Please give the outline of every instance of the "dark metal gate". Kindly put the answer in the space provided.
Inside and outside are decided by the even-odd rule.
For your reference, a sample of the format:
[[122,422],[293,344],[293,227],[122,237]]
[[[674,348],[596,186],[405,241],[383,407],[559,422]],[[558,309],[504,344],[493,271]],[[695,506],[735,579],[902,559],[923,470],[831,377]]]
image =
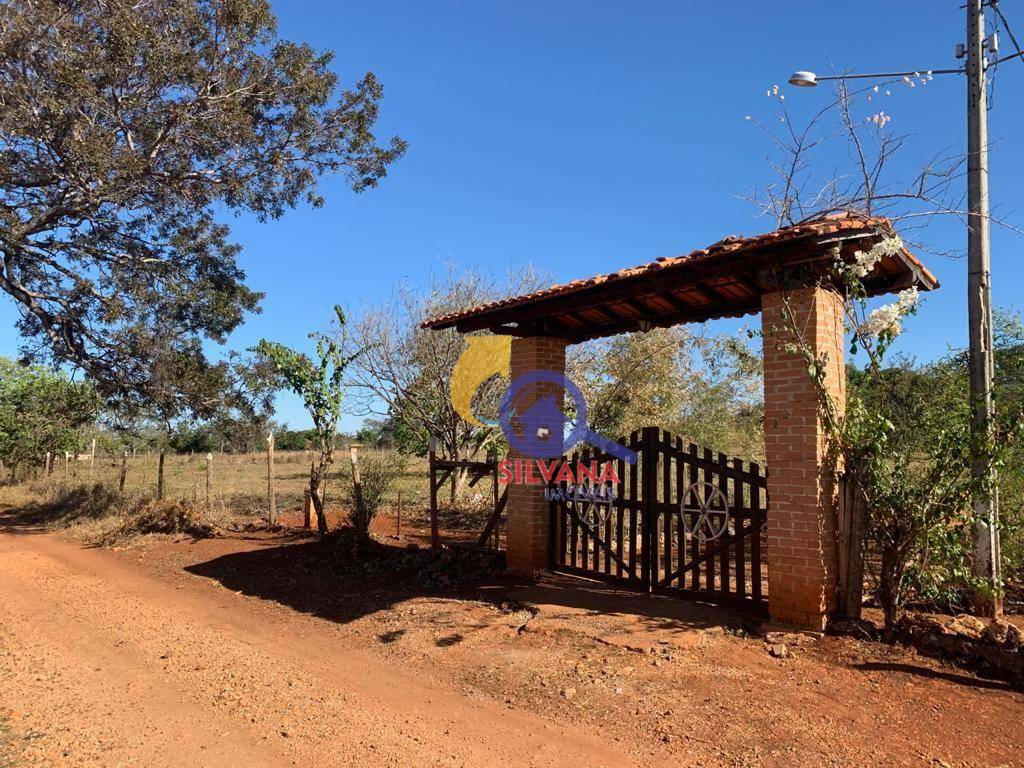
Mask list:
[[656,427],[648,427],[619,441],[639,454],[635,465],[601,453],[578,452],[565,459],[575,477],[579,466],[614,464],[617,482],[606,481],[605,488],[614,488],[614,499],[594,501],[594,483],[578,488],[566,481],[548,486],[552,495],[549,552],[551,569],[615,582],[644,591],[683,595],[760,611],[767,611],[767,567],[764,536],[767,516],[767,477],[760,466],[689,444]]

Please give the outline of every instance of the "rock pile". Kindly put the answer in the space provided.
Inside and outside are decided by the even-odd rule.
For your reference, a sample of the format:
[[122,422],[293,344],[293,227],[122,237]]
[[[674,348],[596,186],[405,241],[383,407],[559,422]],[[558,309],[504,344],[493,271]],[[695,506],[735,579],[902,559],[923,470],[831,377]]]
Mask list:
[[897,634],[900,640],[926,653],[946,658],[988,671],[1020,684],[1024,684],[1024,630],[1013,624],[1000,620],[985,621],[969,615],[960,615],[953,617],[942,617],[925,614],[909,613],[900,620],[897,629]]

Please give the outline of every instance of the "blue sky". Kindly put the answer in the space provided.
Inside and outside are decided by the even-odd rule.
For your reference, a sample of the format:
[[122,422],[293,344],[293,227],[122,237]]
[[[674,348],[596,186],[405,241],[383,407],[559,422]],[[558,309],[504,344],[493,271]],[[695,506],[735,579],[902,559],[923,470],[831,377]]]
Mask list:
[[[230,340],[235,349],[250,346],[263,336],[302,347],[308,330],[326,325],[335,302],[347,306],[386,297],[402,278],[418,284],[449,261],[503,271],[531,262],[561,281],[690,251],[731,234],[753,234],[773,227],[737,196],[768,179],[768,143],[744,115],[778,120],[764,90],[776,83],[783,86],[796,115],[821,107],[828,92],[784,86],[793,69],[929,69],[955,66],[953,46],[964,38],[959,0],[844,3],[738,1],[729,3],[487,2],[330,2],[293,0],[275,3],[282,36],[337,51],[335,68],[346,82],[372,69],[386,88],[379,135],[401,134],[410,149],[378,189],[356,196],[337,180],[325,183],[326,208],[300,209],[266,225],[244,218],[230,220],[252,287],[267,292],[262,315],[253,316]],[[891,129],[914,135],[906,152],[908,169],[938,149],[964,146],[964,84],[960,76],[944,76],[919,89],[898,88],[878,106],[894,116]],[[1017,130],[1024,116],[1024,62],[1001,65],[990,120],[992,201],[1018,223],[1024,136]],[[929,297],[901,343],[901,349],[925,361],[966,340],[965,261],[925,256],[944,287]],[[993,233],[994,304],[1021,309],[1021,236],[997,229]],[[962,225],[951,219],[932,224],[926,236],[935,248],[961,248],[966,241]],[[14,305],[4,296],[0,300],[0,355],[15,352]],[[297,401],[282,395],[278,415],[296,427],[309,423]],[[1024,2],[1004,1],[1001,8],[1024,40]]]

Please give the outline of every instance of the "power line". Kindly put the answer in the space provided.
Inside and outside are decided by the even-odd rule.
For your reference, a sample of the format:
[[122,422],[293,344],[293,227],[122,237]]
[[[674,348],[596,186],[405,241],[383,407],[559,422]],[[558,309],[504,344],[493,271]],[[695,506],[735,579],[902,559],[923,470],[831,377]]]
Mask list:
[[996,14],[1014,46],[1018,55],[1022,54],[1022,50],[1006,18],[1000,9],[998,3],[990,3],[990,6]]

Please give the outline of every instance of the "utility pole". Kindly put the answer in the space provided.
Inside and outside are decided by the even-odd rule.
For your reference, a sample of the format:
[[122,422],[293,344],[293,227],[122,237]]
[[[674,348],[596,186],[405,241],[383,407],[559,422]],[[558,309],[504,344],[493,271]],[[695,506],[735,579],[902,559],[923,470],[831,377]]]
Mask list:
[[[1024,59],[1024,51],[1019,48],[1012,54],[999,58],[996,37],[985,37],[985,6],[996,8],[999,0],[966,0],[967,24],[967,43],[957,45],[957,59],[967,57],[964,68],[927,70],[929,74],[965,74],[967,79],[968,270],[969,373],[970,389],[972,477],[973,482],[972,505],[974,516],[974,574],[981,584],[974,597],[975,613],[997,617],[1002,611],[1001,548],[999,531],[998,490],[992,452],[995,429],[993,325],[991,303],[990,233],[987,148],[986,53],[990,54],[992,66],[1014,59]],[[787,82],[798,87],[813,87],[824,81],[918,77],[923,69],[915,71],[818,76],[815,72],[802,70],[793,73]]]
[[972,456],[972,478],[975,482],[973,505],[975,516],[974,540],[975,544],[974,575],[985,583],[986,590],[975,595],[975,610],[984,615],[999,616],[1003,607],[998,591],[1001,587],[998,505],[994,468],[990,457],[994,430],[994,402],[993,397],[994,361],[991,298],[990,235],[987,149],[987,125],[984,0],[967,0],[967,54],[966,69],[968,97],[967,103],[968,169],[968,281],[969,355]]

